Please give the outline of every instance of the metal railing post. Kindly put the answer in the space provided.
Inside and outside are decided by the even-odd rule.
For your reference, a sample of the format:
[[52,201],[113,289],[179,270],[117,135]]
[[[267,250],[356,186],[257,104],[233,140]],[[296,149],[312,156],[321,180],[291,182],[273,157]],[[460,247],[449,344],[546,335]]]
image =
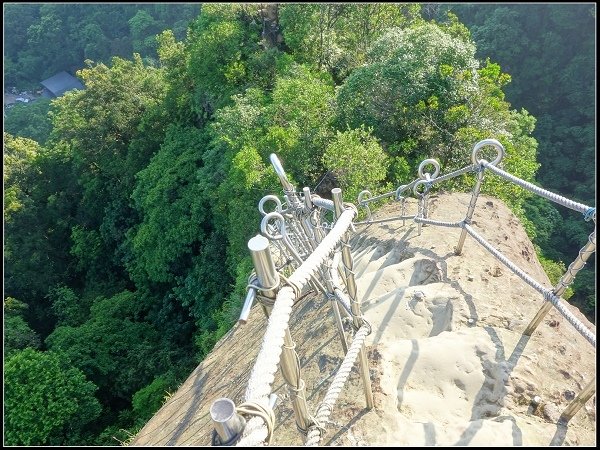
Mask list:
[[213,421],[215,431],[219,438],[220,442],[216,442],[213,437],[213,445],[219,445],[228,446],[233,444],[241,434],[245,426],[245,421],[236,411],[236,407],[233,401],[227,398],[219,398],[212,403],[210,410],[210,414]]
[[[578,272],[582,269],[591,255],[595,252],[596,246],[595,238],[596,230],[595,230],[590,234],[588,242],[581,248],[577,257],[569,266],[567,270],[563,275],[555,287],[553,292],[557,297],[561,297],[564,292],[573,281]],[[523,333],[525,335],[530,337],[553,306],[551,302],[545,302],[531,321]]]
[[292,206],[297,206],[301,204],[294,187],[288,179],[284,169],[279,159],[276,154],[272,153],[270,156],[270,161],[282,185],[284,192],[287,196]]
[[[481,187],[483,179],[484,173],[483,166],[478,173],[476,183],[474,187],[469,205],[464,222],[464,223],[469,224],[471,223],[471,220],[474,213],[477,200]],[[463,227],[457,246],[455,248],[455,255],[461,255],[467,232]]]
[[[473,215],[483,179],[485,170],[485,165],[489,163],[484,159],[479,160],[477,156],[481,148],[487,146],[491,146],[495,148],[497,152],[496,158],[488,165],[496,166],[502,159],[505,152],[504,148],[500,142],[494,139],[487,139],[480,141],[474,146],[471,157],[472,158],[473,166],[479,166],[479,170],[477,180],[473,192],[466,216],[463,222],[469,226]],[[455,255],[461,255],[467,231],[463,228],[460,235],[458,244],[455,248]]]
[[585,404],[596,392],[596,377],[594,376],[593,378],[577,396],[567,407],[560,417],[559,421],[563,423],[568,423],[571,419]]
[[[353,318],[354,327],[358,330],[362,324],[362,314],[357,294],[357,289],[354,277],[353,268],[353,261],[349,244],[349,235],[347,231],[341,239],[342,253],[342,261],[345,267],[346,285],[350,299]],[[363,386],[367,404],[367,408],[370,409],[374,407],[368,361],[364,342],[359,353],[360,372],[363,382]],[[341,216],[344,210],[341,188],[335,188],[331,190],[335,212],[334,210],[336,220]]]
[[[283,376],[289,389],[297,427],[302,431],[307,431],[310,424],[309,419],[308,406],[306,400],[305,384],[301,377],[299,361],[289,327],[286,327],[280,365]],[[250,251],[254,265],[259,285],[266,288],[260,292],[262,296],[275,301],[280,280],[271,256],[268,239],[258,234],[247,243]],[[264,305],[268,317],[273,303]]]

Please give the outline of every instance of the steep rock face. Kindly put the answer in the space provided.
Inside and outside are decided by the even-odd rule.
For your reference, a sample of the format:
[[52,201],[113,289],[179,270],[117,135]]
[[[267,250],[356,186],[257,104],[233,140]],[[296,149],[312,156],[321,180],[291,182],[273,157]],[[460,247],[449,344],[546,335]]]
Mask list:
[[[543,302],[542,296],[525,284],[468,235],[460,257],[453,252],[461,230],[424,225],[419,236],[416,223],[397,221],[360,227],[352,242],[358,291],[365,315],[374,330],[366,340],[376,408],[367,412],[358,372],[354,369],[332,413],[322,445],[595,445],[595,395],[565,428],[556,424],[558,416],[596,373],[595,349],[556,312],[551,311],[531,338],[523,337],[522,332]],[[234,327],[133,440],[131,445],[209,445],[212,426],[208,409],[215,399],[225,396],[241,404],[248,377],[261,344],[266,322],[260,307],[254,307],[248,325]],[[329,303],[318,296],[309,296],[295,306],[290,323],[307,388],[307,399],[313,413],[321,401],[343,356]],[[545,286],[551,286],[520,223],[499,200],[480,196],[472,226],[507,257]],[[296,429],[286,387],[279,373],[272,388],[282,398],[276,410],[277,421],[273,445],[301,445],[303,441]],[[463,219],[470,197],[467,193],[431,197],[429,218],[447,221]],[[391,204],[378,211],[376,219],[400,214],[398,205]],[[596,330],[574,307],[569,307],[590,329]],[[535,408],[531,401],[537,394],[543,403]]]

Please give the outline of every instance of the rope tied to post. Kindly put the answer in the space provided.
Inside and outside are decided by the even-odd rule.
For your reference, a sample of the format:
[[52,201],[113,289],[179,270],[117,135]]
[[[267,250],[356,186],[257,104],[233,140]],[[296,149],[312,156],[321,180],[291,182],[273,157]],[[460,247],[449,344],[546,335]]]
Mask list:
[[262,418],[267,428],[267,445],[270,445],[275,424],[275,418],[274,411],[269,407],[253,401],[248,401],[243,403],[236,408],[237,413],[243,415]]
[[[280,283],[268,287],[260,286],[258,283],[258,278],[254,270],[248,278],[248,283],[246,287],[246,290],[254,289],[256,293],[256,297],[259,301],[268,306],[272,306],[274,302],[272,298],[262,295],[262,291],[276,290],[279,287]],[[280,278],[283,276],[279,274]]]
[[301,289],[298,285],[288,278],[283,275],[283,274],[279,273],[279,276],[283,282],[280,284],[289,286],[294,292],[296,300],[297,299],[299,299],[301,295]]

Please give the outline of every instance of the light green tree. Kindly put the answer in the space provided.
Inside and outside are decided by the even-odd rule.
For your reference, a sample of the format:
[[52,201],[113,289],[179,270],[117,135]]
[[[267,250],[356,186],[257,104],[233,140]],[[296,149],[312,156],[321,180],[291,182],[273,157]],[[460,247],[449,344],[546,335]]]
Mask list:
[[373,192],[386,177],[388,166],[388,158],[376,139],[371,135],[371,131],[361,127],[360,129],[350,130],[343,132],[337,132],[333,141],[326,147],[323,157],[323,164],[329,170],[333,171],[339,181],[346,200],[355,203],[359,192],[365,189],[369,189]]
[[9,445],[29,446],[40,445],[66,445],[84,442],[85,426],[97,418],[102,410],[94,395],[97,386],[87,380],[81,371],[72,367],[57,354],[50,352],[41,352],[31,349],[26,349],[14,353],[6,359],[4,369],[4,444]]

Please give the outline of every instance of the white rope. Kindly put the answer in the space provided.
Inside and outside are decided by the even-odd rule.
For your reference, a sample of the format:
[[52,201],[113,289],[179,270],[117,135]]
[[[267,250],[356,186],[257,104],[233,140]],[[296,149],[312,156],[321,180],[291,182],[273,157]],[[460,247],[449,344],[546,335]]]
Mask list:
[[316,416],[317,424],[310,427],[307,435],[306,446],[315,446],[319,445],[323,430],[323,426],[331,414],[336,401],[340,394],[343,387],[347,380],[358,355],[370,330],[368,326],[362,326],[357,332],[351,345],[330,386],[322,402],[319,406]]
[[583,204],[571,200],[554,193],[541,188],[532,184],[500,169],[487,162],[482,162],[485,168],[502,177],[520,186],[525,189],[554,202],[581,213],[585,214],[592,209],[591,208]]
[[[285,331],[288,325],[293,303],[295,299],[310,278],[335,248],[344,234],[348,229],[355,215],[355,211],[348,209],[343,212],[331,230],[315,250],[288,279],[289,286],[282,287],[278,294],[270,316],[260,350],[253,367],[245,394],[246,401],[267,404],[281,355]],[[242,437],[237,445],[257,445],[265,440],[269,433],[263,419],[257,417],[249,420]]]
[[513,272],[526,282],[530,286],[543,295],[545,300],[550,301],[565,319],[574,326],[577,331],[584,336],[595,348],[596,344],[596,337],[582,322],[573,315],[552,291],[544,287],[512,262],[490,244],[480,235],[472,229],[469,225],[465,224],[464,229],[479,243],[484,247]]
[[[286,281],[288,285],[280,289],[270,315],[260,351],[253,367],[245,394],[246,402],[240,412],[252,416],[248,421],[238,446],[250,446],[263,445],[270,442],[274,426],[274,414],[268,403],[268,399],[280,359],[285,335],[294,302],[299,296],[301,290],[318,271],[352,225],[357,212],[354,208],[345,210],[318,246],[310,253],[316,241],[316,230],[310,235],[311,228],[297,227],[291,222],[290,237],[308,255],[306,259]],[[418,215],[362,222],[357,224],[379,223],[390,220],[411,219],[418,223],[420,233],[421,224],[426,224],[463,229],[512,271],[538,292],[595,347],[595,335],[580,321],[571,312],[553,291],[545,288],[493,247],[471,228],[469,213],[463,222],[449,222],[427,219],[425,206],[420,200]],[[325,430],[322,425],[328,418],[370,330],[369,325],[361,325],[323,401],[318,408],[315,420],[309,429],[306,446],[317,446]],[[504,171],[483,160],[480,165],[471,165],[434,179],[427,177],[426,192],[434,184],[473,171],[482,171],[484,167],[496,174],[536,194],[583,214],[586,219],[595,218],[595,209],[543,189]],[[346,311],[351,311],[350,303],[331,270],[335,295]],[[292,210],[303,207],[295,192],[284,183],[284,191]],[[334,202],[312,195],[311,202],[315,207],[334,211]],[[422,179],[417,179],[407,185],[399,187],[395,192],[397,201],[401,193],[414,187]],[[370,202],[391,196],[391,192],[359,202],[363,206]],[[474,209],[478,191],[477,185],[468,208]],[[322,225],[316,223],[317,230]],[[286,254],[282,247],[281,253]]]
[[[251,445],[252,439],[258,439],[254,445],[257,445],[265,441],[270,445],[275,424],[275,418],[273,410],[269,406],[265,407],[263,404],[256,402],[245,402],[237,407],[236,410],[239,414],[254,416],[248,421],[247,427],[251,426],[258,431],[252,433],[253,437],[254,438],[248,439],[241,438],[239,442],[236,446],[240,446]],[[263,437],[265,431],[266,429],[266,435]]]

